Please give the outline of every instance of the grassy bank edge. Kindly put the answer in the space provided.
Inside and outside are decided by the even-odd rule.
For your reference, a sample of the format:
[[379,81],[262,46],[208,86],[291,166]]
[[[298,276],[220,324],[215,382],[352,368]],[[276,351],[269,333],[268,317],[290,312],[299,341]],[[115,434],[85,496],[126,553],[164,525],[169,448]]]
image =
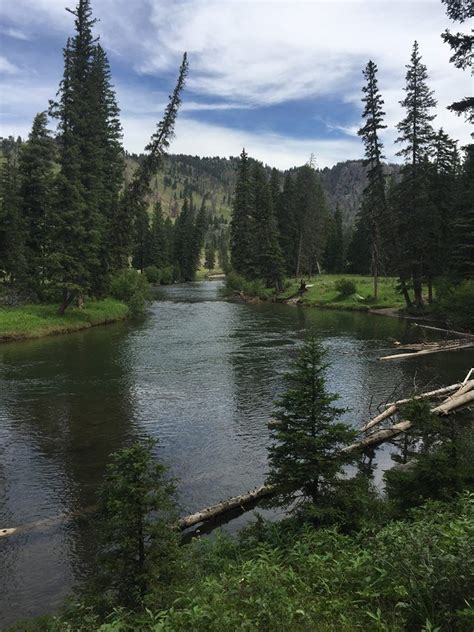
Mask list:
[[18,340],[32,339],[41,337],[75,332],[95,326],[117,322],[126,319],[130,313],[129,307],[123,302],[111,298],[86,302],[83,308],[69,308],[62,317],[58,312],[58,304],[35,304],[18,307],[0,309],[0,343]]
[[[242,293],[241,297],[253,300],[270,301],[285,303],[293,302],[303,306],[339,310],[365,312],[370,312],[374,310],[402,310],[404,306],[403,297],[396,291],[397,280],[391,277],[381,278],[379,282],[379,295],[376,301],[372,296],[373,288],[373,281],[371,277],[358,275],[332,275],[324,274],[305,280],[308,287],[306,292],[302,296],[298,295],[299,281],[287,278],[284,290],[278,294],[272,289],[265,288],[260,282],[246,282],[243,287],[228,288]],[[356,293],[350,296],[342,296],[335,288],[335,283],[342,278],[352,280],[355,284],[357,289]]]

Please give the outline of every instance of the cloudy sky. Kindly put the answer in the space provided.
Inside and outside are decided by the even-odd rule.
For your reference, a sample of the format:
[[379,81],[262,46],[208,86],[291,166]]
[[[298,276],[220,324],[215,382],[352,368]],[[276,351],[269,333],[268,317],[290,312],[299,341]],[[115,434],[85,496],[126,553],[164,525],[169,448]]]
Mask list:
[[[387,129],[384,135],[387,159],[394,160],[394,126],[403,114],[398,103],[403,96],[404,77],[413,42],[417,38],[438,100],[436,126],[444,129],[463,144],[469,141],[468,124],[446,110],[446,104],[470,93],[470,76],[449,64],[449,51],[439,35],[447,26],[457,30],[447,19],[441,0],[347,0],[267,1],[257,0],[92,0],[93,11],[99,19],[96,29],[110,59],[124,126],[124,146],[130,151],[141,152],[161,115],[169,92],[173,87],[183,51],[189,51],[190,72],[172,152],[202,155],[236,156],[244,145],[251,155],[281,169],[306,162],[313,152],[320,168],[363,155],[356,131],[360,124],[362,69],[370,58],[379,66],[379,82],[385,101]],[[0,4],[0,58],[1,124],[0,135],[27,135],[34,113],[46,109],[49,98],[54,97],[62,71],[62,48],[72,29],[72,17],[63,7],[75,5],[75,0],[16,0]]]

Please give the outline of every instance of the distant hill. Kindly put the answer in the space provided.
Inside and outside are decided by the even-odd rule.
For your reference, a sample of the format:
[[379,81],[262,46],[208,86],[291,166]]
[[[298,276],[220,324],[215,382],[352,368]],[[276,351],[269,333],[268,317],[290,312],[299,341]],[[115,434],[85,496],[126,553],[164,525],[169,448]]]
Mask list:
[[[173,218],[179,214],[184,198],[192,195],[196,205],[200,206],[204,198],[212,215],[230,220],[233,193],[235,186],[238,158],[203,157],[179,154],[170,154],[165,159],[163,170],[153,178],[152,187],[151,202],[161,201],[164,214]],[[344,225],[347,230],[353,225],[360,203],[366,180],[365,168],[361,160],[348,160],[337,164],[330,168],[324,168],[319,172],[329,208],[333,213],[338,205],[342,212]],[[126,176],[129,180],[141,157],[135,154],[126,154]],[[390,164],[386,166],[387,174],[397,178],[400,171],[399,165]],[[0,139],[0,164],[2,161],[2,150],[8,139]],[[21,138],[14,142],[18,148],[21,144]],[[266,166],[269,173],[272,167]]]
[[[222,215],[226,220],[230,218],[232,199],[235,185],[238,157],[223,158],[215,157],[205,158],[180,154],[176,155],[171,154],[165,160],[163,172],[157,175],[153,183],[152,201],[161,199],[165,214],[176,218],[184,198],[192,193],[195,204],[200,205],[204,196],[213,215]],[[333,167],[320,170],[321,180],[329,208],[333,213],[338,205],[342,212],[344,225],[347,229],[353,225],[366,183],[366,170],[361,160],[349,160],[335,164]],[[131,154],[127,159],[129,174],[141,157]],[[397,176],[401,167],[391,164],[386,166],[387,174]]]

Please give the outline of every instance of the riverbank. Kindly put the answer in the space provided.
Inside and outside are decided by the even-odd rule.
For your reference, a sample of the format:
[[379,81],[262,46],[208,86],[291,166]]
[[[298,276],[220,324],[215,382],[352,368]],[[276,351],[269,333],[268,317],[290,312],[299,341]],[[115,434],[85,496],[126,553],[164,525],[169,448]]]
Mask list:
[[107,298],[102,300],[86,302],[83,308],[69,308],[62,317],[58,312],[58,305],[54,304],[39,305],[25,305],[20,307],[0,309],[0,342],[35,338],[73,332],[100,325],[116,322],[127,318],[129,314],[129,307],[124,303],[111,298]]
[[[329,275],[325,274],[309,278],[305,278],[306,290],[300,295],[300,281],[287,278],[283,292],[277,293],[272,289],[265,288],[260,282],[246,282],[235,275],[230,275],[227,286],[230,291],[238,292],[243,300],[247,299],[252,302],[256,300],[277,302],[332,309],[367,312],[374,310],[391,310],[393,314],[404,307],[403,297],[397,292],[397,280],[392,277],[379,278],[378,299],[373,298],[373,279],[367,276],[353,275]],[[355,291],[345,296],[336,285],[343,279],[354,283]]]

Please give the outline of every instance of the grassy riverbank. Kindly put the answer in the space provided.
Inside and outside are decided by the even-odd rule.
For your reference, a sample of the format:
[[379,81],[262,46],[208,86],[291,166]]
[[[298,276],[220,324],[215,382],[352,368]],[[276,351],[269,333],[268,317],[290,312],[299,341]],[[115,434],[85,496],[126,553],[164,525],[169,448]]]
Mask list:
[[4,341],[34,338],[50,335],[66,333],[86,329],[93,326],[114,322],[125,319],[129,314],[129,307],[122,302],[111,298],[87,302],[82,309],[74,308],[69,308],[62,317],[58,312],[58,305],[54,304],[40,305],[25,305],[20,307],[0,309],[0,341]]
[[[303,305],[315,307],[319,307],[357,311],[366,311],[373,309],[393,308],[400,309],[404,307],[403,297],[396,290],[397,280],[391,277],[387,277],[379,279],[379,296],[375,300],[373,296],[373,280],[370,276],[350,275],[331,275],[325,274],[305,279],[308,290],[298,297],[299,281],[287,278],[284,291],[276,294],[273,289],[265,288],[261,282],[248,282],[233,274],[229,276],[227,285],[229,292],[238,291],[247,296],[265,300],[285,301],[293,298]],[[337,289],[337,282],[344,278],[355,284],[355,292],[345,295]]]

